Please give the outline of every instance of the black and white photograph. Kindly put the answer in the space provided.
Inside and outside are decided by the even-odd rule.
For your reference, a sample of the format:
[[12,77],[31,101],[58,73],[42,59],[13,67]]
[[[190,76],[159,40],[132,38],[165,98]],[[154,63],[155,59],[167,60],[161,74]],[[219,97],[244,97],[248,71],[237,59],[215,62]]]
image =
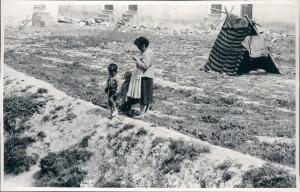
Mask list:
[[120,191],[267,191],[271,190],[295,192],[299,190],[299,2],[295,0],[190,1],[66,1],[1,0],[1,116],[1,191],[45,191],[49,190]]

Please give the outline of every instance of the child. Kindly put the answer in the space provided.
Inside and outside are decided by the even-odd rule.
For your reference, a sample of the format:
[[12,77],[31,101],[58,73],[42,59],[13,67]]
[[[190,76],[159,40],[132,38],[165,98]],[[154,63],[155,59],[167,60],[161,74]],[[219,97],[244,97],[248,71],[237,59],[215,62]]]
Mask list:
[[129,114],[131,109],[131,105],[127,96],[127,94],[129,87],[130,81],[132,74],[130,71],[126,71],[123,76],[124,80],[123,85],[122,83],[121,91],[122,101],[121,110],[127,115]]
[[118,115],[118,111],[116,105],[117,93],[118,83],[116,77],[117,72],[118,68],[118,67],[116,64],[112,63],[113,64],[109,64],[108,68],[109,76],[106,85],[105,92],[108,96],[108,103],[111,111],[110,118],[112,118]]
[[[135,67],[134,71],[132,73],[130,81],[127,96],[130,98],[128,99],[137,100],[141,99],[141,77],[144,71],[136,64]],[[134,58],[135,60],[135,57]]]

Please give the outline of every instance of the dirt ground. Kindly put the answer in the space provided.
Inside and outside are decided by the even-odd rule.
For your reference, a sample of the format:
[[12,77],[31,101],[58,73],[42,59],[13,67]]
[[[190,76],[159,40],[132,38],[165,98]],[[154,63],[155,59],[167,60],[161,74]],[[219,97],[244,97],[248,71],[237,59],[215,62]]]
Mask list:
[[19,71],[52,84],[56,88],[73,97],[107,108],[106,97],[104,93],[105,82],[107,78],[107,64],[112,63],[118,64],[120,74],[135,67],[131,57],[139,53],[132,43],[134,39],[141,35],[149,38],[155,57],[155,75],[154,102],[149,117],[142,120],[157,126],[161,126],[209,143],[238,151],[271,162],[290,167],[295,167],[295,37],[291,35],[277,37],[273,43],[274,37],[264,34],[281,74],[282,75],[262,74],[250,74],[234,77],[216,73],[207,73],[200,70],[206,63],[210,51],[218,31],[208,34],[194,33],[187,31],[180,34],[176,33],[166,34],[158,31],[142,30],[133,30],[129,32],[103,31],[95,27],[65,26],[37,28],[27,28],[17,31],[5,30],[5,64]]
[[[44,186],[57,187],[61,186],[84,187],[189,187],[193,188],[230,187],[238,187],[245,182],[244,174],[254,169],[259,169],[268,162],[256,157],[212,144],[165,127],[126,117],[121,117],[110,120],[107,117],[109,111],[85,101],[71,97],[58,90],[48,83],[28,76],[6,66],[6,86],[5,97],[9,98],[35,93],[42,88],[48,90],[37,97],[30,98],[27,102],[34,100],[42,100],[47,101],[40,111],[34,114],[25,121],[22,125],[29,125],[28,129],[19,135],[20,138],[25,137],[34,138],[34,143],[26,149],[27,155],[38,154],[38,162],[27,170],[16,175],[5,175],[4,182],[4,187],[23,187]],[[51,171],[43,172],[43,165],[47,156],[75,149],[82,151],[78,155],[87,152],[93,154],[87,162],[80,162],[77,166],[78,172],[68,172],[75,165],[68,163],[63,163],[63,159],[68,157],[59,156],[53,159],[51,168],[58,166],[59,172]],[[268,179],[261,178],[258,182],[263,183],[271,179],[275,180],[281,177],[281,185],[289,188],[295,185],[287,182],[282,177],[291,177],[290,181],[295,182],[293,177],[295,173],[293,168],[271,163],[277,168],[267,169],[273,173],[262,175]],[[86,175],[78,181],[76,175]],[[73,113],[72,118],[66,119],[70,113]],[[251,183],[245,187],[253,187]],[[41,131],[44,136],[40,138]],[[45,175],[42,178],[39,174]],[[12,139],[8,135],[7,139]]]

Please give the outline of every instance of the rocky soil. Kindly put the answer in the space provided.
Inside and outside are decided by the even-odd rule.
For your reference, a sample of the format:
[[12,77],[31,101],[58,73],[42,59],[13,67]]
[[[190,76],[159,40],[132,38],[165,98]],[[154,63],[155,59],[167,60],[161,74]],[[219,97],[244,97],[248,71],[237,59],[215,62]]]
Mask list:
[[[20,166],[12,167],[5,180],[7,187],[20,179],[19,186],[70,186],[93,187],[268,187],[271,182],[274,187],[293,187],[295,182],[295,38],[292,33],[267,32],[264,36],[268,43],[282,75],[261,74],[257,73],[235,77],[201,71],[207,59],[217,33],[217,27],[209,33],[196,32],[191,29],[178,31],[163,29],[133,29],[121,31],[104,31],[94,26],[62,26],[43,28],[25,28],[21,30],[11,30],[7,28],[5,32],[5,74],[4,95],[7,104],[4,113],[7,119],[5,130],[5,142],[11,139],[8,149],[18,147],[21,160]],[[125,117],[109,121],[104,87],[107,76],[107,65],[113,62],[119,65],[120,74],[134,67],[131,57],[138,53],[132,43],[135,38],[141,35],[148,37],[156,57],[155,65],[155,101],[149,116],[141,121]],[[28,137],[31,142],[23,144],[24,137]],[[18,109],[31,109],[29,113]],[[84,158],[77,154],[88,154]],[[53,162],[52,158],[60,158]],[[10,151],[6,154],[15,154]],[[74,157],[71,161],[68,156]]]

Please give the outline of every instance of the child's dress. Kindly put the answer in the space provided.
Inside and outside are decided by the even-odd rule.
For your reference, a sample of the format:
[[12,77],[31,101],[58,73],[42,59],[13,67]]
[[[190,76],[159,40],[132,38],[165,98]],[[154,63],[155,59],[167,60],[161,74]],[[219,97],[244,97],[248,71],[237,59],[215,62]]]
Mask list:
[[126,113],[124,114],[128,113],[127,114],[129,113],[131,109],[131,105],[128,99],[128,96],[127,95],[130,81],[128,80],[129,81],[124,81],[121,88],[122,103],[120,108],[122,112]]
[[141,97],[141,77],[143,73],[142,69],[136,67],[134,71],[132,73],[131,77],[127,94],[128,97],[136,99],[140,99]]
[[127,95],[129,87],[129,85],[130,81],[124,81],[122,85],[121,90],[122,104],[125,104],[128,100]]

